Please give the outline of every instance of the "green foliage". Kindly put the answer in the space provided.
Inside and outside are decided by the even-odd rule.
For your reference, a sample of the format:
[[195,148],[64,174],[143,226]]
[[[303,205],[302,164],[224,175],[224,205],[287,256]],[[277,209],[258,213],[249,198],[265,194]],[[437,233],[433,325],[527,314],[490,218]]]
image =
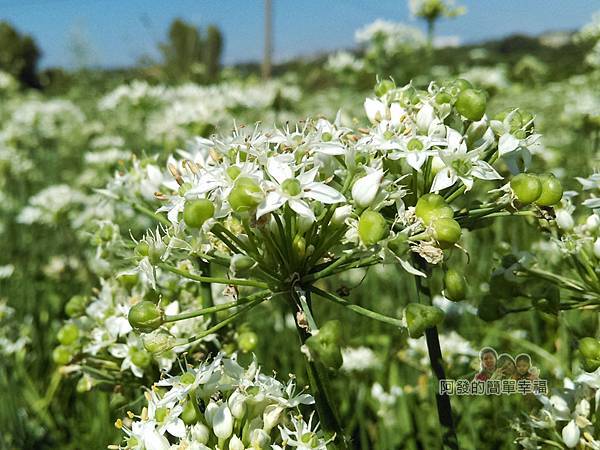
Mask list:
[[41,53],[35,42],[31,36],[21,34],[7,22],[0,22],[0,69],[11,74],[26,86],[35,87],[39,84],[37,76],[37,64],[40,57]]
[[208,26],[204,34],[197,27],[180,19],[175,19],[168,30],[168,41],[160,45],[160,49],[163,56],[163,68],[166,78],[173,82],[193,81],[202,82],[216,81],[219,73],[222,48],[222,36],[218,28],[213,25]]

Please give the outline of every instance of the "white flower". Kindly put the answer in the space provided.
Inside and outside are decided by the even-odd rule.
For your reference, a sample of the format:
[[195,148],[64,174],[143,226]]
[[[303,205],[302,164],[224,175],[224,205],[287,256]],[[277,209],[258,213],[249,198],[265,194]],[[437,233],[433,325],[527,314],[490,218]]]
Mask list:
[[342,369],[347,372],[357,371],[358,372],[376,368],[380,365],[380,361],[374,351],[367,347],[359,347],[355,348],[350,347],[342,349],[343,362]]
[[372,204],[376,197],[380,187],[384,174],[383,170],[379,169],[373,169],[370,167],[366,167],[367,175],[357,180],[352,187],[352,197],[356,205],[361,208],[367,208]]
[[596,258],[600,259],[600,238],[596,238],[593,245],[593,251]]
[[287,203],[291,209],[299,215],[312,221],[316,220],[315,216],[306,200],[316,200],[322,203],[329,204],[339,203],[345,201],[345,197],[336,190],[324,183],[314,181],[319,169],[315,168],[295,176],[289,159],[283,156],[270,158],[268,162],[267,169],[273,181],[266,181],[266,196],[262,203],[258,206],[256,214],[257,219],[264,215],[280,208]]
[[167,439],[156,430],[156,423],[153,421],[141,421],[139,422],[134,422],[128,434],[138,442],[138,446],[134,448],[141,450],[170,450],[170,445]]
[[134,334],[129,334],[126,344],[120,343],[111,344],[108,349],[110,354],[118,358],[123,358],[121,365],[121,370],[125,370],[130,369],[135,376],[139,378],[143,377],[144,371],[143,367],[135,365],[132,358],[138,352],[142,352],[146,353],[146,351],[143,347],[141,340]]
[[234,435],[229,442],[229,450],[245,450],[245,447],[241,439],[236,436],[238,435]]
[[576,423],[575,420],[571,420],[562,430],[562,437],[563,441],[568,448],[574,448],[578,444],[580,436],[580,432],[579,428]]
[[374,124],[380,122],[389,118],[389,112],[386,105],[382,102],[378,100],[367,98],[364,103],[365,111],[369,120]]
[[448,127],[447,137],[448,141],[448,148],[445,150],[440,150],[439,155],[446,166],[436,174],[431,187],[431,192],[436,192],[454,185],[459,179],[463,182],[467,190],[471,190],[475,178],[486,180],[503,179],[490,164],[480,159],[480,152],[476,150],[468,152],[465,140],[461,134]]
[[416,122],[418,131],[422,134],[427,134],[429,130],[430,125],[437,119],[434,109],[429,103],[425,103],[421,108],[417,114],[416,118]]
[[211,422],[212,424],[213,430],[216,436],[221,439],[228,439],[231,435],[233,431],[233,417],[226,402],[224,402],[216,409],[213,417]]
[[571,214],[567,210],[563,209],[556,210],[556,222],[559,227],[560,228],[566,231],[573,229],[575,223],[573,218]]

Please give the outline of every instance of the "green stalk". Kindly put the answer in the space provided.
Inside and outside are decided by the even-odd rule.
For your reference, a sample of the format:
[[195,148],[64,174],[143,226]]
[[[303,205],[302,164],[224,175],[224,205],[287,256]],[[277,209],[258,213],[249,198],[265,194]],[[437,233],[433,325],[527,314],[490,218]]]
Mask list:
[[[446,378],[444,369],[443,360],[437,327],[426,328],[425,333],[429,357],[432,370],[436,383],[435,395],[439,421],[442,429],[442,441],[444,449],[458,450],[459,447],[453,420],[450,398],[448,394],[442,394],[438,391],[439,381]],[[430,304],[431,293],[428,286],[425,285],[421,277],[415,276],[416,291],[420,302],[421,295],[427,298]],[[417,260],[419,268],[426,273],[428,272],[425,263]]]
[[220,277],[207,277],[193,274],[187,271],[175,267],[165,263],[159,263],[158,267],[192,280],[202,282],[211,283],[240,286],[244,286],[255,287],[264,289],[269,288],[267,284],[262,282],[251,280]]
[[223,320],[214,326],[206,330],[205,331],[187,339],[183,342],[176,343],[172,348],[182,345],[186,344],[190,344],[195,342],[209,335],[214,333],[227,325],[232,322],[240,316],[247,312],[259,304],[266,300],[266,298],[259,298],[249,303],[238,311],[233,313]]
[[381,322],[404,328],[404,324],[402,320],[384,315],[367,309],[355,304],[353,304],[342,298],[333,294],[313,286],[312,291],[321,297],[345,307],[359,314]]
[[[335,442],[341,450],[349,450],[348,444],[341,426],[338,415],[333,402],[327,369],[324,365],[316,361],[307,360],[306,365],[309,382],[314,398],[322,429],[328,434],[335,435]],[[308,322],[316,326],[309,304],[310,302],[310,291],[298,292],[299,288],[289,292],[291,304],[295,304],[299,310],[303,312]],[[296,327],[301,345],[305,345],[306,340],[311,336],[310,332],[296,320]],[[301,299],[302,293],[306,299]]]
[[214,306],[203,308],[174,315],[165,316],[164,322],[174,322],[184,320],[218,312],[236,307],[248,303],[249,303],[272,294],[267,289],[266,291],[262,291],[247,297],[241,298],[236,301],[229,302]]

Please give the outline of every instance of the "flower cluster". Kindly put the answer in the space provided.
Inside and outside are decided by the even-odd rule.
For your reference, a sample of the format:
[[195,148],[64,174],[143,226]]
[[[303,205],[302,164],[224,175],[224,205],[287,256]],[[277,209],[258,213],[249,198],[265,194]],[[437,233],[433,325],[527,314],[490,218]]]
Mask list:
[[577,447],[595,449],[600,448],[600,437],[597,430],[596,415],[592,405],[597,404],[600,386],[600,370],[590,374],[579,375],[575,380],[565,379],[563,389],[557,389],[555,393],[549,397],[541,395],[537,398],[542,404],[542,408],[535,413],[528,415],[525,420],[514,421],[513,427],[519,435],[516,440],[524,449],[538,449],[550,445],[557,448],[573,448]]
[[305,450],[325,450],[329,441],[323,437],[311,413],[307,423],[299,409],[315,403],[313,397],[306,393],[298,392],[293,377],[285,384],[262,373],[255,359],[247,368],[242,367],[235,359],[219,354],[212,360],[208,360],[196,367],[187,366],[181,375],[161,379],[146,393],[147,405],[138,417],[130,413],[129,419],[117,421],[117,426],[125,432],[125,444],[114,448],[137,450],[150,449],[158,450],[209,449],[215,448],[235,450],[254,449],[280,449],[297,448]]

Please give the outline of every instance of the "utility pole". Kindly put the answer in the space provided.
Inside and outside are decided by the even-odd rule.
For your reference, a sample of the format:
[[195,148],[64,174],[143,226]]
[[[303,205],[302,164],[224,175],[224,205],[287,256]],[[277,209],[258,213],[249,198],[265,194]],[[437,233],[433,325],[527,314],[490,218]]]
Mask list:
[[264,54],[262,68],[262,76],[265,80],[271,78],[272,54],[272,0],[264,0],[264,11],[265,15],[264,30]]

